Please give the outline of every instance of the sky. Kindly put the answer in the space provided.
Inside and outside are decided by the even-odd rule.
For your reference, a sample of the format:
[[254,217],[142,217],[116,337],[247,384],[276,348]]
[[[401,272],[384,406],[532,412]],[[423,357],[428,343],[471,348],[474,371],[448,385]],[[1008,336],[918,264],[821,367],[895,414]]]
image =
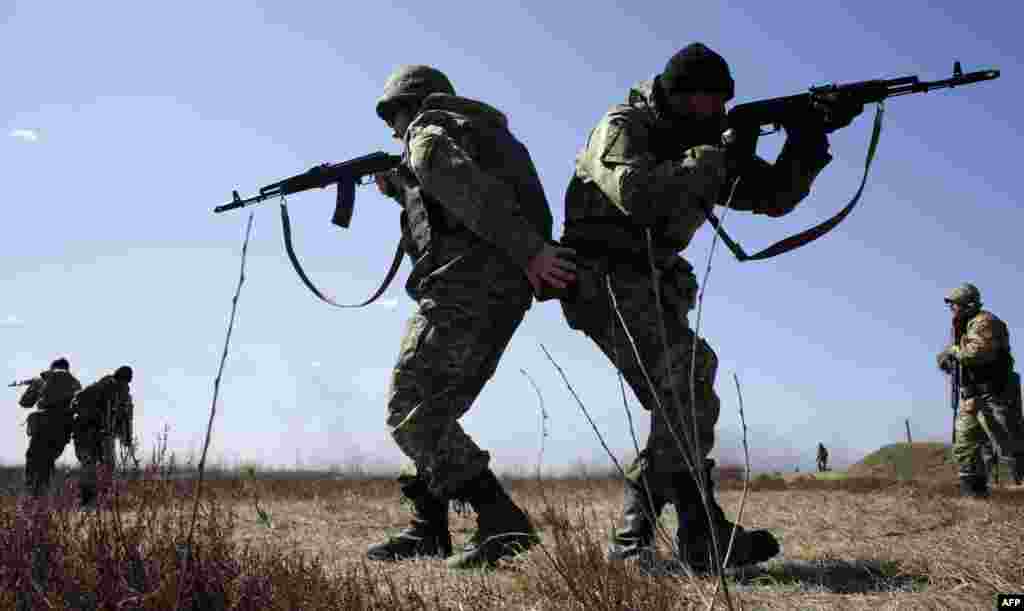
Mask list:
[[[564,191],[578,150],[604,111],[625,98],[630,85],[658,74],[674,51],[700,40],[727,58],[737,84],[735,103],[798,93],[813,85],[916,74],[926,80],[947,78],[956,58],[966,70],[1001,69],[996,82],[889,100],[879,150],[860,205],[840,227],[812,245],[768,261],[740,263],[719,248],[706,275],[712,234],[706,225],[685,253],[705,288],[700,331],[720,356],[717,390],[723,400],[715,457],[726,463],[743,459],[736,376],[740,381],[753,468],[811,470],[819,440],[839,467],[904,437],[908,418],[914,440],[949,440],[952,421],[947,386],[933,359],[948,339],[949,315],[941,297],[965,280],[980,287],[986,307],[1007,321],[1013,338],[1023,336],[1024,304],[1017,267],[1022,213],[1017,207],[1022,50],[1015,4],[945,2],[685,3],[555,2],[320,3],[247,1],[151,3],[0,0],[0,49],[6,88],[0,100],[0,169],[5,190],[0,248],[0,342],[8,380],[30,377],[64,354],[85,384],[127,363],[135,369],[136,432],[147,456],[162,430],[180,458],[199,456],[235,286],[248,210],[213,215],[212,207],[315,165],[400,148],[373,110],[387,75],[400,64],[425,63],[446,71],[459,94],[485,101],[507,113],[512,131],[530,148],[553,210],[556,237],[562,233]],[[283,252],[277,204],[255,208],[246,274],[214,422],[209,460],[224,465],[393,469],[403,459],[385,428],[386,392],[404,325],[416,306],[403,290],[409,262],[380,302],[362,310],[336,310],[318,301],[299,283]],[[568,328],[556,300],[533,305],[464,424],[502,471],[562,470],[611,464],[600,442],[540,345],[547,348],[566,374],[608,445],[624,460],[633,448],[615,371],[586,337]],[[360,188],[350,229],[331,227],[334,191],[305,192],[289,198],[297,250],[313,280],[344,302],[365,299],[384,275],[399,234],[396,204],[367,187]],[[833,159],[798,210],[784,218],[729,214],[726,226],[749,252],[829,217],[850,199],[860,179],[874,107],[831,138]],[[27,444],[15,390],[7,390],[0,463],[21,464]],[[643,441],[649,420],[630,393],[627,400]],[[764,138],[758,152],[773,160],[783,137]],[[549,417],[542,427],[540,403],[527,375],[538,384]],[[61,462],[74,461],[70,445]]]

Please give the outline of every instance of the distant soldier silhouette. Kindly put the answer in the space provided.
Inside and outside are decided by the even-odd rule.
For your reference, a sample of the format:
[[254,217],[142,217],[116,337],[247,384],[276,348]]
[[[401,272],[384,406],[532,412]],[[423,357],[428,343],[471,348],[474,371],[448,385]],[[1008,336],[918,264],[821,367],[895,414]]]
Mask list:
[[18,402],[24,409],[37,408],[27,418],[27,432],[30,438],[29,445],[26,453],[25,482],[28,493],[37,497],[43,495],[48,488],[58,459],[71,439],[73,417],[70,407],[74,396],[82,387],[80,383],[69,371],[69,361],[63,357],[52,362],[49,370],[42,372],[39,376],[14,385],[29,385]]
[[818,472],[824,472],[829,471],[828,462],[829,455],[827,449],[820,441],[817,447],[817,468]]
[[132,429],[133,404],[129,389],[133,374],[131,367],[122,366],[112,375],[107,375],[79,392],[72,405],[76,415],[74,434],[75,452],[81,466],[80,485],[81,505],[86,508],[94,506],[98,490],[98,469],[100,465],[113,469],[115,465],[114,442],[117,437],[125,447],[133,444]]

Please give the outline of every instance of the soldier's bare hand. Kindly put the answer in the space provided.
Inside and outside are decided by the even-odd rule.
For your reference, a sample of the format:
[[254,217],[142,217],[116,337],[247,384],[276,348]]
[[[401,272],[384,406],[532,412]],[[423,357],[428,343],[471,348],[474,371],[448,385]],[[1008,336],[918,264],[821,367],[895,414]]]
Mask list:
[[395,197],[397,190],[390,180],[390,172],[379,172],[374,174],[374,180],[380,193],[387,197]]
[[563,289],[576,280],[575,272],[576,268],[574,260],[575,250],[569,248],[546,243],[539,253],[531,259],[526,270],[527,276],[536,293],[540,293],[545,285],[559,289]]

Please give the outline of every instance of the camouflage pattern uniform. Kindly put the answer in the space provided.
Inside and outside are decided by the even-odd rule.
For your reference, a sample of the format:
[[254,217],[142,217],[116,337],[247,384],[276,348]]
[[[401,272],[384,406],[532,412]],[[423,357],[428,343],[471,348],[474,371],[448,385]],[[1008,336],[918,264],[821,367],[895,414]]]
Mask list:
[[128,383],[115,374],[106,376],[82,390],[75,398],[73,405],[76,415],[73,437],[76,456],[81,466],[80,485],[81,502],[84,507],[94,503],[98,490],[98,471],[101,466],[112,470],[116,466],[115,439],[119,439],[123,445],[130,446],[132,442],[133,401],[129,391]]
[[[504,495],[489,468],[489,453],[479,447],[458,423],[497,368],[500,357],[531,304],[533,292],[523,269],[551,237],[552,220],[548,204],[528,150],[510,132],[505,115],[483,102],[457,96],[446,77],[430,67],[401,67],[389,80],[377,114],[386,119],[385,101],[393,101],[395,92],[422,100],[404,135],[403,165],[390,177],[391,195],[402,205],[401,224],[407,254],[414,264],[405,288],[419,307],[408,321],[392,376],[388,395],[387,424],[399,448],[412,461],[399,478],[403,491],[416,505],[417,517],[404,542],[425,532],[441,541],[426,552],[447,555],[450,545],[447,527],[447,499],[467,500],[478,512],[487,499],[477,498],[482,490]],[[399,560],[411,550],[396,550],[393,540],[370,550],[371,559]],[[416,90],[426,95],[401,93]]]
[[27,421],[27,427],[30,440],[26,455],[25,482],[29,493],[36,497],[43,494],[48,487],[54,471],[55,463],[71,439],[73,416],[70,408],[73,397],[82,387],[79,381],[65,368],[55,366],[33,379],[18,403],[27,409],[35,406],[39,410],[30,414]]
[[[670,116],[660,91],[662,75],[632,87],[624,103],[613,107],[598,122],[576,160],[576,168],[567,190],[563,244],[578,251],[576,293],[561,303],[569,326],[586,334],[620,370],[644,408],[651,411],[651,430],[644,449],[629,468],[624,527],[614,534],[610,558],[633,556],[651,543],[653,532],[650,517],[671,501],[680,509],[695,503],[690,469],[710,471],[713,462],[704,460],[714,445],[720,402],[714,388],[718,360],[710,345],[690,330],[687,313],[694,307],[698,284],[690,263],[676,253],[685,249],[706,219],[703,208],[723,204],[731,182],[718,144],[721,130],[688,132],[687,125]],[[792,210],[808,193],[813,180],[831,159],[824,134],[790,134],[774,165],[758,158],[745,170],[731,203],[733,209],[778,216]],[[650,228],[669,351],[664,351],[643,229]],[[613,294],[652,384],[647,381],[630,341],[618,319],[609,293]],[[677,440],[690,437],[696,431],[698,455],[686,458]],[[723,59],[714,54],[725,73],[712,75],[727,80],[728,97],[732,97],[732,80]],[[692,406],[690,383],[691,369],[693,373]]]
[[[987,439],[1009,468],[1012,477],[1019,483],[1024,466],[1024,437],[1021,424],[1021,397],[1020,376],[1013,370],[1014,362],[1011,352],[1009,329],[1006,324],[991,312],[980,309],[980,294],[975,308],[968,311],[958,341],[939,354],[940,366],[951,357],[960,368],[960,399],[954,434],[953,457],[958,466],[962,485],[971,488],[975,496],[987,494],[987,471],[983,455],[983,447]],[[946,301],[954,303],[958,296],[956,289]]]

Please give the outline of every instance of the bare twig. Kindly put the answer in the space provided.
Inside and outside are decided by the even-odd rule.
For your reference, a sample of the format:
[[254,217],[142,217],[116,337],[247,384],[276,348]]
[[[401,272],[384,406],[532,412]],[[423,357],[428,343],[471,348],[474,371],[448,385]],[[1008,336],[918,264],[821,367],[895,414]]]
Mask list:
[[521,373],[526,377],[537,395],[539,404],[540,420],[539,424],[540,432],[540,445],[538,453],[536,472],[536,478],[539,486],[542,476],[542,465],[546,439],[549,434],[547,426],[547,422],[549,418],[541,391],[533,379],[525,369],[520,368]]
[[[623,406],[627,419],[630,435],[638,459],[641,453],[639,441],[631,411],[629,407],[625,389],[624,377],[614,331],[616,320],[612,319],[609,324],[610,328],[609,336],[612,346],[614,362],[619,383]],[[655,527],[657,533],[671,548],[672,544],[672,538],[660,520],[660,515],[655,515],[653,493],[648,484],[646,474],[642,474],[644,488],[643,492],[646,496],[648,503],[643,508],[646,516]],[[640,367],[650,387],[652,395],[657,398],[657,393],[636,348],[635,342],[631,336],[619,309],[611,284],[611,277],[609,273],[605,278],[611,306],[624,330],[625,334],[633,347]]]
[[195,526],[198,514],[206,460],[212,433],[212,428],[215,416],[220,387],[236,315],[240,292],[245,280],[245,267],[247,251],[253,222],[254,214],[250,211],[241,253],[239,278],[233,298],[227,330],[222,353],[217,374],[214,380],[214,387],[210,413],[206,430],[203,448],[198,468],[198,474],[191,520],[187,542],[186,575],[190,574]]
[[[692,338],[689,379],[688,380],[690,419],[693,436],[683,435],[688,443],[683,444],[670,419],[666,417],[666,424],[680,448],[683,458],[696,482],[702,505],[712,526],[709,530],[712,550],[712,566],[719,582],[728,608],[732,609],[732,602],[724,576],[724,565],[718,553],[719,548],[716,530],[713,525],[708,497],[709,487],[703,466],[704,452],[700,445],[696,408],[695,373],[697,347],[700,341],[700,314],[718,235],[716,231],[709,253],[703,285],[698,295],[698,316]],[[683,420],[683,405],[679,397],[679,392],[671,377],[672,362],[664,311],[661,299],[660,272],[655,263],[652,230],[648,227],[645,231],[649,266],[651,271],[651,281],[658,318],[658,326],[664,352],[665,375],[677,413]],[[725,205],[728,211],[740,179],[737,177],[733,182],[728,199]],[[714,597],[709,602],[709,609],[714,603]]]
[[625,478],[625,471],[615,456],[606,443],[604,438],[591,417],[588,410],[580,399],[569,381],[560,365],[555,361],[548,351],[541,342],[540,347],[548,359],[554,366],[557,370],[586,418],[590,424],[603,448],[610,458],[622,477]]

